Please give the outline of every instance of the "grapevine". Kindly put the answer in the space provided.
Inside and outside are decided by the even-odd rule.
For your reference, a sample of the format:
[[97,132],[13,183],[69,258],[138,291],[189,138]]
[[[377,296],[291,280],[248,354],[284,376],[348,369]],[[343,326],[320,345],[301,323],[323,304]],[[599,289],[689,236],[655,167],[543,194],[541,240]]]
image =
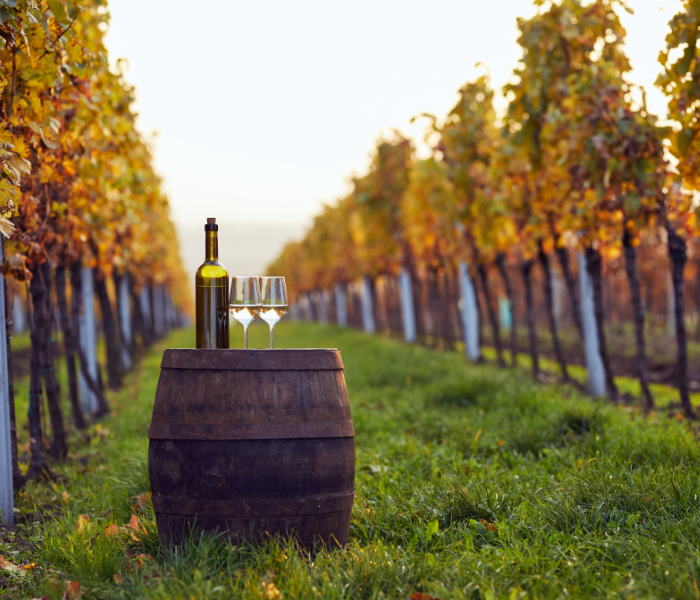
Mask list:
[[[63,460],[68,450],[61,410],[60,392],[53,369],[55,354],[51,340],[51,314],[58,303],[70,380],[69,393],[76,427],[87,425],[77,393],[77,379],[80,373],[99,400],[93,418],[110,411],[99,383],[87,370],[88,352],[76,331],[86,300],[80,299],[83,286],[95,283],[107,348],[108,385],[118,389],[125,370],[124,354],[134,354],[134,349],[120,334],[115,304],[122,281],[128,284],[136,317],[143,292],[174,302],[181,313],[189,313],[191,300],[182,285],[183,275],[167,201],[154,170],[149,145],[136,129],[132,90],[119,69],[110,69],[104,37],[109,17],[105,0],[6,0],[0,7],[0,159],[0,232],[5,237],[3,273],[18,282],[26,282],[31,292],[31,360],[29,422],[32,459],[27,476],[39,479],[52,476],[47,462],[41,421],[42,397],[46,393],[53,439],[48,450],[54,460]],[[144,343],[152,341],[152,325],[141,316],[138,326]],[[23,483],[13,453],[16,483]]]
[[[665,243],[670,260],[662,267],[671,273],[678,354],[678,384],[684,413],[695,416],[688,396],[685,299],[685,266],[695,246],[700,132],[698,81],[700,57],[696,44],[700,15],[695,2],[684,1],[684,11],[672,19],[666,47],[659,56],[664,69],[657,83],[668,97],[673,127],[660,126],[646,108],[645,92],[629,83],[630,64],[624,50],[625,33],[619,13],[631,10],[624,1],[536,0],[537,15],[517,21],[523,55],[503,91],[509,105],[503,119],[493,109],[493,93],[487,73],[460,88],[458,102],[443,119],[429,115],[434,146],[431,158],[416,160],[409,141],[399,136],[378,142],[372,164],[364,176],[356,178],[351,196],[327,208],[302,241],[291,246],[269,267],[270,273],[288,275],[298,298],[367,276],[378,292],[374,310],[381,314],[391,302],[392,281],[401,267],[409,268],[414,280],[415,318],[424,343],[439,345],[467,325],[449,323],[455,311],[453,293],[460,260],[469,264],[471,280],[479,284],[478,305],[481,322],[488,319],[498,364],[505,366],[496,298],[503,297],[511,313],[511,365],[517,354],[516,315],[525,315],[533,375],[540,377],[537,322],[542,312],[563,380],[570,378],[555,311],[555,279],[563,279],[573,324],[582,343],[584,335],[580,296],[569,254],[578,253],[592,288],[596,343],[604,369],[608,396],[619,399],[605,327],[606,273],[615,270],[625,278],[634,321],[637,375],[646,408],[654,407],[646,366],[645,311],[642,283],[663,258],[652,246]],[[334,237],[332,245],[319,243],[329,229],[339,232],[348,227],[351,234]],[[518,296],[513,272],[520,272],[524,293]],[[669,164],[668,149],[677,158],[677,170]],[[329,266],[342,257],[342,274]],[[495,266],[501,281],[489,276]],[[539,281],[541,294],[532,286]]]

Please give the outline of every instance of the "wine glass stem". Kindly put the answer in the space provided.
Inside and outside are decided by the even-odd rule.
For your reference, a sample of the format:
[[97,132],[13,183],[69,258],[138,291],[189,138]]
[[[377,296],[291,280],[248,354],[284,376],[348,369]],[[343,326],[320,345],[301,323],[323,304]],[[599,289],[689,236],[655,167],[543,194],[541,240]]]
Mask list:
[[248,329],[249,325],[245,325],[244,328],[244,347],[247,351],[248,347]]
[[270,325],[270,349],[273,349],[274,345],[273,343],[273,339],[274,325]]

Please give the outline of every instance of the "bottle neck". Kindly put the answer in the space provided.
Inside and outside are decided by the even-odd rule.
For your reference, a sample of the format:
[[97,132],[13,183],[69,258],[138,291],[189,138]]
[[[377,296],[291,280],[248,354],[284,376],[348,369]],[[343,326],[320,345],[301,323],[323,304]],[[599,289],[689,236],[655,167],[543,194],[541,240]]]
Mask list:
[[216,231],[205,231],[205,261],[218,261],[218,236]]

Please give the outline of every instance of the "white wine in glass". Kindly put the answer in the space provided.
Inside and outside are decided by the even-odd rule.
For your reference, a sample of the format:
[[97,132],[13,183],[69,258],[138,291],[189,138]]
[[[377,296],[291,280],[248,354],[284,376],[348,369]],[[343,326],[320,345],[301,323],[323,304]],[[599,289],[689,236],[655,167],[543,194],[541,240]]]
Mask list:
[[261,292],[262,306],[260,316],[270,327],[270,348],[274,349],[274,325],[288,313],[288,305],[286,285],[284,277],[261,277]]
[[244,347],[248,350],[248,328],[250,324],[260,313],[261,310],[260,289],[258,277],[254,276],[235,276],[231,278],[231,290],[229,304],[230,312],[233,317],[243,325],[244,329]]

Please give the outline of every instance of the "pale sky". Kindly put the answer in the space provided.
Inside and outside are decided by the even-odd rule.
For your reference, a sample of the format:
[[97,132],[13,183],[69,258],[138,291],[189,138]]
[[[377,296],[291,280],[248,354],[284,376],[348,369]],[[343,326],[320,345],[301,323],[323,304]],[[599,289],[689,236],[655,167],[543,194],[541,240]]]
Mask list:
[[[487,64],[496,90],[506,84],[520,55],[515,18],[535,14],[531,0],[294,0],[210,0],[201,4],[180,0],[110,0],[111,24],[107,40],[111,60],[128,58],[127,79],[136,86],[140,131],[158,133],[155,148],[156,167],[163,179],[179,234],[184,261],[192,275],[203,259],[203,227],[207,217],[219,218],[221,259],[231,274],[259,274],[287,240],[299,237],[325,202],[329,204],[346,192],[350,175],[364,172],[373,143],[381,132],[394,128],[421,140],[424,124],[409,125],[410,118],[425,111],[443,117],[456,102],[458,89],[477,73],[475,63]],[[663,116],[666,101],[652,86],[660,67],[657,62],[671,16],[680,10],[681,0],[628,0],[636,15],[622,15],[628,35],[626,48],[634,69],[631,80],[646,87],[650,111]]]

